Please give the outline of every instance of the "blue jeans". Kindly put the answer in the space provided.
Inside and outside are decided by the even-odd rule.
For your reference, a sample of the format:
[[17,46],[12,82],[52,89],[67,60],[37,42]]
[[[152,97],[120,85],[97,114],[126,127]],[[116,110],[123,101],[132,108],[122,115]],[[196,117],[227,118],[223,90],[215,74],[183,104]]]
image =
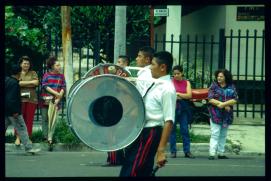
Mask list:
[[188,121],[189,115],[187,111],[183,111],[178,114],[177,110],[175,116],[175,120],[170,136],[170,151],[171,153],[175,153],[177,152],[176,145],[176,126],[178,122],[180,125],[180,132],[182,136],[183,146],[183,152],[185,153],[189,153],[190,151],[190,140],[188,126]]

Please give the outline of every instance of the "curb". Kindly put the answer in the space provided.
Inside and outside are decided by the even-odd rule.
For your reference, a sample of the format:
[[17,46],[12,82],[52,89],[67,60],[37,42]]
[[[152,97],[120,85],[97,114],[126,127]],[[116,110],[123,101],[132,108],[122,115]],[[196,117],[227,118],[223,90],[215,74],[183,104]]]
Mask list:
[[[98,151],[89,147],[82,143],[76,144],[72,144],[58,143],[54,145],[54,149],[53,151],[82,152],[92,152]],[[261,155],[265,155],[265,153],[261,153],[248,151],[238,150],[239,151],[234,150],[235,146],[232,144],[226,143],[225,147],[226,151],[226,154],[243,155],[256,155],[260,156]],[[197,154],[204,155],[208,155],[209,149],[209,143],[191,143],[191,152]],[[13,143],[6,143],[5,146],[5,151],[8,152],[13,152],[24,151],[24,147],[22,144],[20,147],[16,147]],[[33,147],[37,148],[41,148],[42,151],[48,151],[48,147],[47,143],[33,143]],[[178,153],[182,154],[182,143],[177,143],[177,147]],[[169,145],[167,148],[167,152],[170,153],[169,149]]]

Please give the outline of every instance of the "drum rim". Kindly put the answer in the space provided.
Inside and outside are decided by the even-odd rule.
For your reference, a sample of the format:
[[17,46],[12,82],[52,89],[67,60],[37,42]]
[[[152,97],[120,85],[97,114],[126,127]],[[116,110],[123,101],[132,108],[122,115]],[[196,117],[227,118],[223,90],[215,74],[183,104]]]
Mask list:
[[[69,125],[69,126],[73,132],[83,143],[96,150],[101,151],[106,151],[106,152],[110,151],[114,151],[122,149],[126,147],[132,143],[137,139],[144,127],[145,123],[145,107],[143,99],[141,95],[137,89],[132,83],[128,81],[124,78],[120,76],[112,74],[100,74],[102,75],[98,75],[92,76],[82,79],[81,80],[75,87],[72,91],[67,103],[67,118]],[[87,140],[83,139],[82,138],[78,132],[81,130],[74,129],[73,124],[74,124],[74,120],[73,122],[71,117],[72,111],[72,104],[74,100],[74,99],[71,98],[80,88],[88,82],[95,79],[99,79],[103,77],[108,77],[118,79],[122,80],[120,81],[125,81],[131,87],[135,87],[134,92],[137,92],[137,98],[139,101],[140,107],[142,107],[142,116],[143,120],[142,120],[139,128],[135,130],[136,134],[133,134],[134,138],[130,139],[130,141],[126,143],[124,141],[124,144],[122,146],[115,149],[105,149],[99,148],[86,141]]]

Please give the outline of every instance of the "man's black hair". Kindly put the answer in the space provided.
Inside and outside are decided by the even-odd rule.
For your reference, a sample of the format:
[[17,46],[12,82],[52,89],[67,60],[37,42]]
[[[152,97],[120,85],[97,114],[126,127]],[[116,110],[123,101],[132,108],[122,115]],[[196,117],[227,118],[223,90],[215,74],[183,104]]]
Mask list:
[[172,54],[166,51],[162,51],[160,52],[155,53],[153,57],[157,59],[157,63],[160,64],[158,65],[165,64],[167,68],[166,70],[168,75],[169,74],[172,68],[173,62],[173,58]]
[[125,55],[121,55],[117,58],[122,59],[124,59],[126,62],[129,67],[130,59],[128,56]]
[[148,46],[143,46],[145,47],[142,47],[138,50],[140,51],[145,55],[143,56],[150,57],[150,60],[152,60],[153,56],[155,52],[155,51],[152,47]]
[[6,64],[5,68],[6,68],[5,72],[7,76],[10,76],[18,74],[20,72],[20,68],[18,64]]

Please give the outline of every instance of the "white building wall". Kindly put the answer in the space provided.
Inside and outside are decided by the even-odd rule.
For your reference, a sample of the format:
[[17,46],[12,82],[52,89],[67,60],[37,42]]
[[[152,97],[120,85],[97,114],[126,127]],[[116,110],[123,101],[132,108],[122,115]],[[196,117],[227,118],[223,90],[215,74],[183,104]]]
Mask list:
[[166,41],[171,42],[169,41],[177,42],[175,43],[166,43],[166,48],[165,46],[166,51],[171,52],[173,56],[173,65],[174,65],[178,64],[179,56],[180,55],[179,50],[179,43],[176,43],[179,41],[179,37],[181,33],[181,12],[182,6],[180,5],[170,5],[172,6],[167,6],[167,7],[169,11],[169,16],[167,17],[166,24]]
[[242,35],[245,35],[245,31],[246,29],[253,30],[255,29],[261,32],[264,28],[264,21],[237,21],[237,7],[257,6],[264,6],[262,5],[227,5],[226,8],[226,15],[225,30],[226,34],[228,34],[230,33],[230,29],[235,29],[235,30],[239,29],[243,30]]
[[[256,42],[256,52],[254,52],[254,38],[249,38],[249,40],[247,43],[246,38],[240,38],[240,60],[239,67],[240,65],[239,71],[241,75],[238,79],[245,79],[246,67],[247,65],[247,72],[249,80],[253,79],[253,70],[255,66],[255,71],[256,80],[261,79],[262,69],[265,70],[265,60],[262,64],[262,59],[266,59],[262,55],[262,39],[257,37]],[[230,30],[233,29],[233,36],[237,36],[239,28],[241,31],[241,36],[246,36],[246,30],[249,30],[249,36],[254,36],[254,30],[257,30],[257,36],[261,36],[264,29],[264,21],[237,21],[237,7],[254,6],[263,6],[261,5],[226,5],[226,14],[225,33],[227,36],[230,35]],[[232,42],[233,45],[232,50],[232,67],[231,71],[235,79],[238,71],[238,39],[234,38]],[[226,43],[226,68],[230,70],[230,42],[229,39]],[[247,54],[246,53],[246,47],[248,47]],[[255,65],[254,62],[254,53],[255,55]],[[265,72],[262,73],[265,75]],[[247,56],[247,61],[246,59]]]
[[225,28],[225,19],[226,21],[225,14],[225,6],[219,5],[221,6],[208,6],[204,8],[189,14],[182,17],[182,36],[187,36],[187,34],[191,35],[191,37],[195,36],[196,34],[201,35],[199,36],[205,35],[210,37],[210,35],[214,35],[215,41],[218,41],[219,35],[219,29],[224,28]]
[[[189,35],[189,41],[195,42],[196,37],[194,36],[198,35],[197,42],[203,42],[203,36],[205,36],[205,41],[210,43],[205,43],[205,55],[203,55],[203,44],[199,43],[197,45],[197,53],[195,56],[195,49],[196,51],[195,43],[191,43],[189,47],[189,56],[187,56],[187,47],[185,44],[182,48],[182,55],[181,62],[189,62],[190,67],[196,64],[199,70],[201,70],[203,65],[206,72],[206,76],[212,74],[218,67],[218,57],[219,44],[213,44],[213,53],[211,57],[211,35],[214,35],[214,42],[219,42],[219,30],[225,28],[225,6],[219,5],[221,6],[206,6],[206,7],[193,12],[182,17],[182,41],[187,41],[187,35]],[[212,70],[210,70],[210,66],[212,63]]]
[[[181,29],[182,41],[186,41],[188,33],[190,37],[190,42],[195,40],[195,35],[198,34],[198,41],[202,43],[202,36],[206,35],[206,41],[209,42],[212,34],[214,37],[214,43],[219,41],[219,29],[225,29],[225,35],[230,36],[230,30],[233,29],[233,35],[237,35],[240,28],[241,32],[241,36],[245,36],[247,28],[249,31],[249,36],[254,36],[254,30],[257,30],[257,36],[262,36],[262,32],[264,29],[264,21],[237,21],[237,7],[242,6],[264,6],[262,5],[218,5],[216,6],[207,6],[206,7],[181,17]],[[247,65],[246,64],[246,41],[243,37],[240,42],[240,65],[239,72],[242,76],[238,79],[244,79],[246,71],[246,65],[248,68],[247,71],[248,79],[252,79],[254,66],[256,72],[256,79],[261,79],[262,70],[265,70],[265,58],[262,54],[263,47],[262,46],[263,43],[261,38],[256,38],[256,54],[254,51],[254,39],[249,39],[248,44],[248,51]],[[225,57],[226,68],[230,70],[236,79],[237,72],[238,46],[238,39],[234,38],[232,42],[232,65],[230,69],[230,45],[229,39],[227,39],[226,46],[226,53]],[[197,61],[198,65],[202,60],[202,47],[200,44],[197,48],[197,60],[193,57],[195,53],[195,48],[193,44],[190,44],[189,50],[190,56],[188,60],[187,53],[187,48],[185,44],[183,44],[180,58],[181,64],[188,61],[190,63]],[[171,34],[172,30],[171,28],[167,28],[167,32],[165,25],[161,25],[155,28],[155,31],[158,35],[158,39],[162,41],[162,34],[166,31],[167,35]],[[212,73],[218,68],[218,45],[215,45],[213,51],[213,60],[212,64],[213,68]],[[211,64],[210,59],[210,54],[207,53],[204,60],[206,68]],[[158,50],[163,49],[162,44],[158,44]],[[206,45],[206,51],[210,50],[210,46]],[[256,64],[254,65],[254,53],[256,58]],[[266,75],[264,71],[262,75]],[[179,27],[176,23],[175,26]]]

